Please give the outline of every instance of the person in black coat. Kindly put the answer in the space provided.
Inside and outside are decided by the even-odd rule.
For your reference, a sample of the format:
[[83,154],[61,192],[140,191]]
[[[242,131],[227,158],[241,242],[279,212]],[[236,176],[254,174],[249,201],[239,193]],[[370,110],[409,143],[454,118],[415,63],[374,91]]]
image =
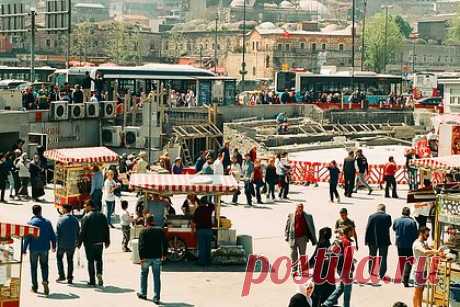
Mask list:
[[365,243],[369,248],[369,255],[374,261],[369,261],[369,273],[374,275],[375,268],[375,264],[377,253],[381,258],[379,273],[380,278],[384,278],[387,268],[387,262],[388,246],[391,245],[390,236],[390,229],[392,225],[392,221],[391,216],[386,213],[386,208],[384,204],[379,204],[377,207],[377,212],[369,216],[365,236]]
[[351,197],[354,190],[356,172],[355,159],[354,152],[350,151],[348,155],[349,156],[344,159],[343,168],[344,179],[345,191],[345,196],[347,197]]
[[222,165],[223,163],[224,173],[227,174],[228,174],[229,167],[231,164],[231,160],[230,151],[229,147],[230,143],[229,141],[225,141],[224,146],[220,149],[219,154],[220,152],[223,156]]
[[314,290],[315,286],[313,282],[314,281],[309,280],[306,284],[302,284],[298,285],[298,293],[291,297],[288,307],[312,307],[312,301],[311,296]]

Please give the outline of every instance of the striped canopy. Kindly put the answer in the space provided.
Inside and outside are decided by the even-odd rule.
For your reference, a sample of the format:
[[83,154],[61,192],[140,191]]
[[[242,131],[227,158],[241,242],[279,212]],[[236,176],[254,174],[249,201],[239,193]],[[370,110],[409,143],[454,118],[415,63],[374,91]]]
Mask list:
[[230,194],[238,189],[238,184],[233,176],[209,175],[184,175],[156,174],[150,173],[148,174],[132,174],[130,177],[130,186],[133,188],[143,189],[151,192],[179,194],[194,193],[215,193]]
[[9,239],[13,237],[20,237],[31,236],[38,237],[41,230],[37,227],[32,226],[28,225],[20,225],[0,222],[0,238],[5,239]]
[[49,159],[54,160],[58,162],[69,164],[78,163],[107,163],[114,162],[118,160],[118,155],[111,150],[105,147],[86,147],[81,148],[72,148],[54,149],[45,151],[44,156]]
[[426,158],[411,160],[411,165],[418,168],[423,168],[433,170],[445,171],[449,171],[453,169],[460,168],[460,155],[451,155],[447,156],[432,158]]

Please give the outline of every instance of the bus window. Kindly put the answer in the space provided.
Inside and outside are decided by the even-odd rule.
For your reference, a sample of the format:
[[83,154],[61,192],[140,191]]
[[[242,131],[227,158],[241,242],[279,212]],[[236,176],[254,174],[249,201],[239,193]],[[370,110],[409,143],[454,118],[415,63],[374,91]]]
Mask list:
[[291,72],[278,72],[276,76],[276,90],[277,92],[281,92],[285,90],[286,89],[290,90],[295,87],[295,73]]

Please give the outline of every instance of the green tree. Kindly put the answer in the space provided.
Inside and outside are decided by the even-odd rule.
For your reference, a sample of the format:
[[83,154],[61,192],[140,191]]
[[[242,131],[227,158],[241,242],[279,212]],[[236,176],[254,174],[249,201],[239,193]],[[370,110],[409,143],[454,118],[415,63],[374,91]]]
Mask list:
[[458,6],[457,11],[455,17],[450,20],[449,23],[449,29],[447,38],[447,42],[454,43],[459,43],[460,41],[460,6]]
[[71,54],[79,56],[81,60],[88,61],[88,55],[93,55],[94,50],[92,36],[92,25],[88,22],[83,22],[73,27],[71,35],[71,42],[72,40],[71,49]]
[[389,16],[387,21],[388,25],[385,38],[385,14],[377,14],[369,19],[367,23],[365,36],[366,38],[366,44],[365,63],[368,67],[377,72],[383,72],[386,64],[391,63],[395,56],[400,54],[400,50],[403,40],[403,38],[400,29],[393,16]]
[[108,30],[107,36],[109,37],[106,45],[105,52],[116,64],[127,64],[135,62],[136,58],[138,54],[137,48],[139,44],[135,39],[136,36],[134,32],[129,29],[127,25],[121,22],[114,22]]
[[413,29],[407,21],[400,16],[399,15],[395,17],[395,21],[399,28],[401,33],[405,39],[409,38],[411,33],[412,33]]

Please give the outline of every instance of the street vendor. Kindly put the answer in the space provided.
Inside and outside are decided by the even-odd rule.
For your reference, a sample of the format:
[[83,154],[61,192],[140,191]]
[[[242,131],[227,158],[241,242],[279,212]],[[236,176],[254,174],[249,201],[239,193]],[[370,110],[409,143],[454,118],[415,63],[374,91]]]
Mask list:
[[198,244],[198,264],[204,266],[208,265],[210,263],[211,243],[213,235],[212,229],[213,225],[212,219],[212,215],[215,209],[215,205],[208,201],[207,197],[202,197],[200,201],[199,206],[194,213],[193,218],[194,228],[196,229]]
[[152,193],[152,198],[147,200],[144,204],[144,209],[146,210],[155,217],[155,225],[159,227],[164,227],[169,206],[169,202],[162,198],[161,198],[159,194],[154,193],[153,195]]
[[192,193],[189,193],[182,206],[182,210],[185,216],[193,216],[195,212],[195,211],[199,205],[199,200],[196,194]]

